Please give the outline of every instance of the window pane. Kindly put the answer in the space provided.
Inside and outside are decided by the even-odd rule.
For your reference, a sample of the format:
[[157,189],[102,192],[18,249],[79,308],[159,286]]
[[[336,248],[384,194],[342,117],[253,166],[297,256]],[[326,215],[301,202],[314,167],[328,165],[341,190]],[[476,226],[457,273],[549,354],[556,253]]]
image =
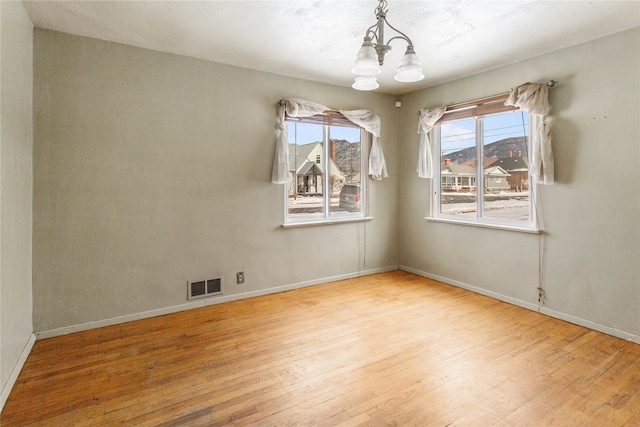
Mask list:
[[527,147],[528,125],[528,114],[519,111],[484,117],[484,142],[484,196],[483,217],[516,220],[528,221],[530,215],[529,198],[529,181]]
[[441,213],[471,216],[475,217],[477,212],[476,199],[476,127],[475,119],[468,119],[443,123],[440,128],[441,138],[440,179],[441,180],[440,207]]
[[349,212],[362,212],[361,176],[362,166],[361,133],[359,128],[331,126],[329,130],[330,137],[329,158],[331,196],[330,197],[330,212],[334,214],[338,213],[343,214]]
[[324,203],[323,198],[323,161],[324,156],[323,133],[323,125],[306,123],[288,122],[287,127],[289,147],[290,173],[288,191],[288,216],[310,218],[323,216]]

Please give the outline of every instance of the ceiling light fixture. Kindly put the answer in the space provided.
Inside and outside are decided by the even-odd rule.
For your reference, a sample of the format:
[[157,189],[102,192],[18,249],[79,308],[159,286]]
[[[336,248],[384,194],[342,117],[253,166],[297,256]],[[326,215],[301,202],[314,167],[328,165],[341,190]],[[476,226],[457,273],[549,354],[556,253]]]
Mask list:
[[[395,80],[402,82],[414,82],[422,80],[424,76],[421,68],[421,64],[415,52],[413,44],[409,37],[392,26],[386,21],[387,5],[387,0],[380,0],[375,12],[377,22],[366,31],[363,43],[357,55],[355,65],[351,71],[356,75],[355,81],[352,87],[358,90],[376,90],[379,86],[376,76],[381,70],[385,57],[392,49],[389,43],[396,39],[403,39],[408,45],[404,56],[400,63]],[[385,24],[400,35],[391,38],[385,43],[384,38]]]

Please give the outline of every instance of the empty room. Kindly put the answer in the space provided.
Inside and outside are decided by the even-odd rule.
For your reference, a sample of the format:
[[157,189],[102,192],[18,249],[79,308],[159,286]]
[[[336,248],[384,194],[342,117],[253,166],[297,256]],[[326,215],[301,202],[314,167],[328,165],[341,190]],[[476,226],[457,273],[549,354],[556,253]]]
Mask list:
[[224,425],[299,426],[639,426],[640,415],[640,2],[636,1],[49,1],[0,0],[0,426],[201,426]]

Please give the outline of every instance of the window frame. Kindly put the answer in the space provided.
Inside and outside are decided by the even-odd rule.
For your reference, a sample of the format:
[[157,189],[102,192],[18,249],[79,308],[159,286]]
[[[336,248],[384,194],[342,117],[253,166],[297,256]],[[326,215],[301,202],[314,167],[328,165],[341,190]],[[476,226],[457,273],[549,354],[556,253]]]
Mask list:
[[348,222],[356,222],[369,221],[374,219],[368,216],[368,192],[367,183],[368,171],[369,143],[368,132],[363,128],[345,118],[342,114],[334,111],[326,111],[325,113],[307,117],[293,117],[285,116],[285,132],[288,132],[289,123],[301,123],[322,126],[322,146],[324,162],[321,160],[320,166],[326,171],[330,168],[330,156],[331,144],[330,127],[346,127],[360,130],[360,210],[353,212],[345,211],[331,212],[331,192],[325,190],[331,188],[330,181],[330,173],[324,173],[322,178],[323,198],[323,209],[321,215],[292,217],[289,214],[289,195],[290,181],[284,185],[284,217],[283,228],[291,228],[312,225],[325,225]]
[[[529,122],[529,131],[526,139],[527,153],[531,153],[532,140],[534,136],[531,131],[531,117],[526,111],[512,107],[502,110],[498,107],[482,110],[474,105],[466,111],[454,111],[452,115],[448,117],[444,116],[435,124],[430,132],[430,138],[433,143],[433,175],[435,179],[431,179],[431,195],[430,212],[426,219],[431,221],[444,222],[456,224],[534,233],[540,233],[536,214],[537,186],[534,178],[528,171],[529,179],[528,191],[529,195],[529,220],[524,220],[484,217],[484,181],[483,176],[485,169],[483,162],[484,158],[484,118],[514,111],[518,111],[527,114]],[[456,177],[442,177],[441,172],[442,168],[441,155],[441,124],[470,119],[475,119],[475,131],[476,165],[483,165],[476,168],[475,185],[476,213],[475,217],[441,212],[442,178],[450,178],[452,186]]]

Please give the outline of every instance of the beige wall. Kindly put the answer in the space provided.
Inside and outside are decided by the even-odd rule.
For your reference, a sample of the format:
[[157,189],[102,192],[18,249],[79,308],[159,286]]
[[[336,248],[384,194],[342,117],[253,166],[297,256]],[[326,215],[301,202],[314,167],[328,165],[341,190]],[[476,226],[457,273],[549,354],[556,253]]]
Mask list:
[[[34,35],[34,329],[42,332],[186,304],[186,281],[222,276],[225,297],[392,267],[398,264],[396,219],[397,157],[397,112],[390,97],[285,77],[112,43],[37,29]],[[283,97],[300,97],[343,109],[368,108],[382,114],[382,139],[391,177],[381,182],[369,182],[371,222],[283,230],[284,187],[270,183],[275,141],[276,102]],[[245,271],[245,285],[235,285],[235,272]]]
[[21,366],[20,359],[24,357],[32,340],[32,216],[32,59],[32,25],[20,2],[1,1],[0,6],[0,52],[1,56],[0,83],[0,316],[0,387],[2,391],[0,402],[1,408]]
[[[185,281],[223,275],[225,295],[243,295],[399,265],[535,309],[539,284],[546,289],[545,312],[636,340],[640,332],[639,244],[640,233],[639,157],[639,30],[635,29],[405,96],[402,109],[392,108],[395,98],[263,73],[44,30],[35,30],[34,120],[34,330],[49,331],[186,304]],[[429,210],[428,182],[415,177],[417,148],[416,111],[423,107],[472,99],[503,92],[522,82],[552,79],[561,81],[551,92],[557,185],[539,188],[538,204],[543,210],[544,232],[542,236],[427,222],[423,218]],[[383,115],[383,144],[392,178],[371,184],[371,213],[376,219],[369,223],[282,230],[283,188],[269,183],[274,146],[273,133],[276,100],[288,96],[306,98],[337,108],[369,108]],[[234,274],[242,269],[246,275],[246,285],[234,285]]]
[[[484,293],[510,300],[535,309],[537,304],[537,288],[540,282],[546,293],[544,312],[636,340],[640,339],[640,143],[640,29],[635,29],[409,95],[404,98],[406,109],[400,124],[401,134],[399,166],[400,171],[400,260],[403,265],[415,271],[441,277]],[[557,182],[555,186],[539,186],[538,205],[543,211],[544,232],[541,236],[424,221],[429,209],[428,181],[418,179],[414,173],[417,148],[415,111],[421,108],[475,99],[503,92],[523,82],[543,82],[550,79],[559,80],[560,84],[549,92],[553,118],[552,133]]]
[[[536,287],[541,283],[547,295],[542,311],[637,340],[640,335],[640,262],[640,172],[640,106],[640,29],[629,31],[405,96],[401,111],[393,108],[394,97],[351,90],[38,29],[32,42],[31,25],[19,2],[0,2],[1,79],[0,190],[0,380],[4,402],[34,332],[95,325],[107,319],[128,319],[144,312],[186,306],[186,281],[223,275],[225,296],[241,296],[401,265],[408,269],[536,309]],[[415,112],[422,107],[467,100],[498,93],[525,81],[543,81],[552,78],[561,82],[551,93],[557,185],[539,188],[545,233],[540,236],[427,222],[423,218],[429,210],[428,182],[415,177],[417,144]],[[275,101],[286,96],[306,98],[337,108],[369,108],[383,115],[383,142],[391,178],[370,184],[370,214],[377,218],[369,223],[281,230],[284,198],[282,188],[269,183],[274,145]],[[245,285],[234,285],[234,272],[242,270],[247,276]]]

